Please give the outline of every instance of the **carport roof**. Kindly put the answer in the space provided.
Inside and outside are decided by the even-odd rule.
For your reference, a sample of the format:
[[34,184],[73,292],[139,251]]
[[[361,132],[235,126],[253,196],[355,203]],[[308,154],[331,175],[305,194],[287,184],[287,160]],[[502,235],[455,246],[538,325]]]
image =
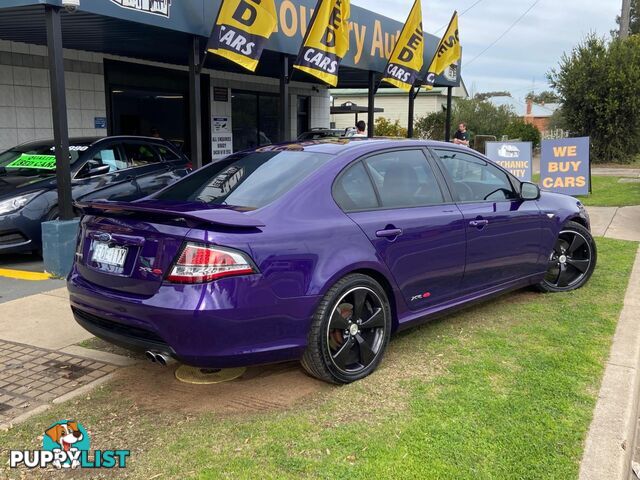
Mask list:
[[[178,65],[188,65],[189,46],[193,35],[202,37],[203,50],[221,0],[170,0],[170,16],[157,15],[121,6],[122,0],[81,0],[81,7],[74,13],[63,11],[62,18],[63,42],[65,48],[96,52]],[[356,42],[352,40],[352,50],[343,61],[340,70],[338,86],[342,88],[367,88],[369,70],[380,72],[385,68],[386,60],[381,52],[390,44],[391,35],[396,35],[403,24],[353,5],[352,18],[355,27],[367,33],[358,55]],[[3,0],[0,6],[0,39],[43,45],[47,44],[43,4],[60,5],[60,0]],[[282,26],[270,39],[255,75],[277,78],[280,74],[278,58],[282,52],[294,60],[302,39],[299,24],[297,32],[285,32]],[[308,12],[315,4],[315,0],[303,0],[295,3],[287,0],[275,0],[280,12],[279,22],[287,21],[297,10],[302,24],[302,12]],[[238,73],[249,72],[224,59],[213,55],[207,55],[205,67],[214,70]],[[434,52],[438,39],[426,34],[425,68]],[[296,72],[295,80],[318,83],[313,77]],[[445,85],[450,84],[443,76],[436,83]]]

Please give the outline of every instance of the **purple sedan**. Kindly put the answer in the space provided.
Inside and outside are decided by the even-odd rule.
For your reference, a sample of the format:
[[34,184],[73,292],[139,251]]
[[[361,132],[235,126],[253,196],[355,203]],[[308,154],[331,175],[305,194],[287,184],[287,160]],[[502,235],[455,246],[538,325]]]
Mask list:
[[224,368],[299,359],[310,374],[327,382],[348,383],[365,377],[379,365],[391,334],[471,303],[529,285],[551,293],[579,289],[590,277],[596,265],[596,246],[589,230],[589,217],[578,199],[543,191],[533,184],[519,181],[502,168],[468,148],[438,142],[403,140],[336,139],[270,146],[236,154],[206,166],[153,195],[134,202],[88,202],[77,205],[84,212],[75,264],[68,280],[72,310],[78,323],[97,336],[126,348],[144,350],[149,358],[163,364],[172,358],[201,368]]

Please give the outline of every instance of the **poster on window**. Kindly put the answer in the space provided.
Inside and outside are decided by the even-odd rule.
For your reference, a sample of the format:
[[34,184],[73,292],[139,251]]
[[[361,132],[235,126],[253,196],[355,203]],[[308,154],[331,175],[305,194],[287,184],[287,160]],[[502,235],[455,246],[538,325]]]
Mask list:
[[589,145],[589,137],[570,138],[549,140],[543,140],[541,151],[541,162],[540,185],[544,190],[571,195],[588,195],[589,191],[590,154]]
[[212,158],[215,160],[230,156],[233,152],[233,141],[231,125],[231,118],[228,116],[212,116]]
[[486,142],[486,156],[497,164],[504,168],[521,181],[531,181],[532,175],[532,142]]

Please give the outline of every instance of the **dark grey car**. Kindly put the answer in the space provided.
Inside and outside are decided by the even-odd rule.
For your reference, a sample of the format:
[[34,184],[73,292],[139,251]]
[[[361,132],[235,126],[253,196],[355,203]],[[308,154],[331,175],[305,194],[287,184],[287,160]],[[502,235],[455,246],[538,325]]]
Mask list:
[[[160,189],[182,177],[190,171],[190,162],[172,143],[156,138],[119,136],[102,138],[70,138],[70,153],[73,199],[81,200],[103,199],[129,201],[143,197]],[[46,163],[54,154],[53,141],[36,141],[21,145],[0,153],[0,253],[11,253],[41,250],[41,222],[58,218],[55,166]]]

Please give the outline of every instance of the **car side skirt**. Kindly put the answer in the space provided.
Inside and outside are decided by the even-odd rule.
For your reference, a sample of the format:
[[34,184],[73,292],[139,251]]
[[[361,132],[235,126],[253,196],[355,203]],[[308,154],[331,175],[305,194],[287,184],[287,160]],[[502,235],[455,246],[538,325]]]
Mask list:
[[458,298],[452,301],[441,304],[416,312],[411,312],[399,319],[397,331],[401,331],[426,322],[436,319],[454,312],[491,299],[515,290],[519,289],[539,283],[544,278],[545,272],[542,272],[508,282]]

